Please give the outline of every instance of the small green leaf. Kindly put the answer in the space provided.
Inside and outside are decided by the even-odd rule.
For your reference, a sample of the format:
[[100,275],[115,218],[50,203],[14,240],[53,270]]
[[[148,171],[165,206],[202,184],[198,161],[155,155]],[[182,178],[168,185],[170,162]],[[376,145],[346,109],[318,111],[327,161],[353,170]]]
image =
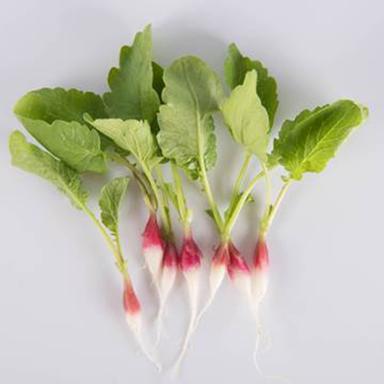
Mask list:
[[205,213],[213,220],[215,221],[213,211],[210,209],[205,209]]
[[355,102],[348,100],[341,100],[332,104],[319,107],[312,111],[305,110],[301,113],[292,121],[286,121],[282,127],[278,139],[275,140],[272,155],[273,159],[283,165],[290,174],[291,178],[298,180],[302,178],[304,172],[321,172],[326,166],[330,159],[334,157],[336,151],[352,130],[355,127],[359,126],[367,116],[368,110]]
[[89,92],[82,92],[74,89],[66,90],[59,88],[51,89],[45,88],[28,93],[18,101],[14,109],[15,114],[28,131],[49,151],[64,162],[79,172],[90,171],[102,173],[106,171],[106,162],[105,155],[101,148],[100,138],[97,132],[89,128],[83,119],[84,113],[93,113],[95,117],[104,117],[105,113],[101,97]]
[[269,75],[267,70],[260,61],[255,61],[242,55],[235,44],[231,44],[228,49],[228,55],[224,67],[226,81],[231,89],[233,89],[243,83],[247,72],[251,70],[256,70],[258,79],[257,84],[257,93],[260,98],[262,104],[268,112],[270,127],[272,127],[278,105],[277,86],[275,79]]
[[153,78],[153,87],[156,91],[161,101],[161,98],[162,92],[165,86],[164,80],[163,79],[163,75],[164,71],[162,66],[161,66],[155,62],[152,62]]
[[269,139],[268,133],[269,129],[269,121],[267,112],[263,106],[256,92],[257,74],[254,69],[246,74],[243,84],[236,87],[232,92],[229,98],[225,101],[221,107],[225,122],[229,129],[235,141],[244,146],[247,151],[256,155],[263,163],[266,159],[267,147]]
[[140,163],[145,164],[150,168],[157,164],[162,160],[157,155],[157,146],[149,125],[146,121],[113,119],[98,119],[90,122],[97,130],[113,140],[116,145],[125,150],[130,152]]
[[118,237],[119,208],[124,197],[125,196],[129,180],[129,177],[119,177],[112,180],[105,185],[104,186],[101,191],[101,196],[99,201],[99,205],[101,210],[101,219],[104,225],[109,229],[111,233],[114,237]]
[[196,178],[200,171],[200,160],[204,161],[206,169],[212,168],[216,160],[216,141],[212,113],[218,110],[223,97],[223,92],[219,79],[209,66],[197,57],[188,56],[176,60],[164,73],[164,81],[166,86],[163,92],[163,99],[166,104],[161,106],[158,118],[160,130],[157,136],[160,147],[164,156],[175,161],[177,165],[183,168],[191,177]]
[[88,195],[87,191],[83,189],[79,175],[74,171],[52,156],[38,147],[27,142],[24,135],[20,131],[15,131],[10,135],[9,142],[9,148],[12,158],[12,164],[28,172],[33,173],[51,182],[67,195],[75,207],[82,209],[86,203]]
[[112,68],[109,73],[108,82],[111,92],[105,93],[103,97],[110,117],[119,118],[126,120],[131,119],[146,120],[151,123],[155,116],[159,106],[159,98],[153,86],[159,87],[158,72],[159,68],[155,67],[156,75],[156,84],[153,84],[154,80],[152,57],[152,46],[151,27],[147,26],[142,32],[137,33],[132,46],[125,46],[121,48],[120,55],[120,63],[119,68]]

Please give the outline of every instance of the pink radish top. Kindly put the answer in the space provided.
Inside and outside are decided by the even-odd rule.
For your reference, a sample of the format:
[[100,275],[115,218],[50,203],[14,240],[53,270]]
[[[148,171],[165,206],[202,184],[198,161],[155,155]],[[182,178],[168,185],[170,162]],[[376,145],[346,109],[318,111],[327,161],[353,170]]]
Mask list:
[[226,242],[225,244],[221,244],[216,248],[215,253],[212,259],[212,265],[215,266],[227,266],[228,263],[230,258],[228,245]]
[[178,255],[177,250],[174,243],[172,242],[167,242],[164,252],[162,263],[163,268],[165,267],[172,268],[176,268],[178,263]]
[[265,240],[261,239],[259,239],[256,245],[254,256],[253,264],[256,269],[258,269],[262,270],[268,267],[269,263],[268,249]]
[[250,270],[245,260],[241,255],[237,248],[234,246],[232,242],[229,242],[228,246],[229,252],[229,262],[227,266],[228,273],[230,278],[234,279],[238,273],[249,274]]
[[134,291],[131,283],[126,281],[124,284],[123,303],[124,309],[127,315],[133,315],[139,312],[141,308],[140,303]]
[[160,229],[158,224],[157,221],[156,215],[155,213],[151,213],[147,222],[146,226],[142,235],[143,239],[143,247],[144,249],[152,247],[158,247],[163,248],[163,242]]
[[202,254],[200,249],[194,240],[191,233],[184,237],[183,243],[180,256],[180,267],[182,271],[186,271],[191,269],[200,267]]

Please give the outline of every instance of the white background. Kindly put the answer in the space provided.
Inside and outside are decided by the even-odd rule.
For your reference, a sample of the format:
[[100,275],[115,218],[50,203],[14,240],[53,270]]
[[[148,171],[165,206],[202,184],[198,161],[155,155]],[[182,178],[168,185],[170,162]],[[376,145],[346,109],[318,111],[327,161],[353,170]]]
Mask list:
[[[271,257],[271,287],[263,308],[265,327],[271,338],[271,348],[260,355],[260,363],[265,375],[280,375],[300,384],[346,383],[351,384],[384,382],[383,363],[384,358],[383,163],[384,9],[381,0],[351,1],[228,1],[176,0],[148,1],[13,0],[0,2],[0,108],[1,162],[0,353],[0,382],[10,384],[94,383],[170,383],[169,374],[159,375],[136,350],[121,311],[121,285],[110,255],[101,238],[85,216],[72,208],[65,198],[44,181],[11,167],[7,146],[7,135],[20,126],[12,114],[12,107],[17,99],[30,89],[46,86],[74,87],[101,92],[105,91],[107,70],[117,63],[119,46],[130,43],[135,32],[151,22],[153,26],[155,59],[165,66],[184,53],[200,55],[221,74],[227,45],[234,40],[243,52],[264,62],[278,80],[280,104],[276,126],[301,110],[346,97],[358,100],[370,107],[370,120],[351,137],[323,174],[307,176],[290,190],[269,237]],[[194,338],[181,372],[180,383],[270,383],[283,381],[261,377],[252,365],[254,327],[247,306],[227,281]],[[149,319],[156,309],[156,299],[145,271],[141,269],[140,234],[147,216],[133,182],[129,198],[123,208],[123,239],[135,281]],[[241,155],[222,127],[218,127],[220,151],[217,167],[211,175],[215,193],[222,204],[226,201]],[[185,286],[179,281],[177,292],[171,300],[166,321],[166,334],[161,347],[161,356],[167,367],[175,356],[187,317]],[[206,205],[193,185],[187,192],[195,211],[194,231],[208,261],[217,238],[210,221],[201,211]],[[257,233],[257,204],[245,210],[236,229],[235,240],[246,257],[250,257]],[[95,189],[106,180],[102,177],[92,177],[89,181]],[[263,191],[261,183],[256,193],[258,203]]]

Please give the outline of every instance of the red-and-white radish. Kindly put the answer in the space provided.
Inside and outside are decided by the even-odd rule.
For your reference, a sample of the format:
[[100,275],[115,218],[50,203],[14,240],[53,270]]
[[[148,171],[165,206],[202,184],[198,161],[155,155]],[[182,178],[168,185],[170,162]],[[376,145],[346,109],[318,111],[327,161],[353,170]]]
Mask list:
[[254,305],[258,306],[263,299],[267,291],[268,285],[268,278],[269,258],[267,245],[265,240],[261,235],[258,240],[256,245],[253,259],[252,270],[252,293]]
[[248,265],[245,260],[241,255],[238,249],[234,245],[230,240],[228,245],[229,253],[229,261],[227,265],[228,274],[233,284],[238,288],[241,293],[245,295],[246,299],[249,300],[251,296],[251,287],[250,270]]
[[134,336],[135,340],[143,353],[157,368],[160,372],[161,367],[157,360],[149,353],[145,344],[142,337],[142,324],[141,307],[140,303],[131,283],[130,279],[126,278],[124,279],[123,302],[123,306],[125,313],[126,321],[128,325]]
[[178,371],[181,363],[188,348],[189,342],[195,328],[195,323],[197,315],[200,278],[200,272],[202,253],[199,247],[193,237],[190,229],[186,229],[180,254],[180,259],[179,266],[186,280],[190,305],[190,319],[186,333],[178,356],[174,364],[173,369],[175,375]]
[[254,363],[259,372],[262,373],[257,360],[257,354],[261,340],[263,337],[263,331],[259,313],[260,305],[266,294],[268,287],[268,282],[269,278],[268,274],[269,268],[269,259],[268,250],[264,235],[260,234],[255,249],[253,259],[251,275],[252,277],[252,297],[251,304],[252,310],[256,323],[256,339],[253,357]]
[[171,290],[174,285],[176,279],[178,268],[178,253],[175,245],[173,241],[168,241],[165,246],[163,258],[160,272],[159,285],[159,307],[156,320],[156,340],[155,345],[158,345],[161,336],[162,320],[166,302]]
[[209,295],[207,300],[204,306],[198,315],[195,324],[196,329],[202,317],[208,309],[212,303],[218,290],[222,283],[224,278],[227,271],[227,266],[230,258],[229,254],[229,250],[228,243],[224,242],[217,247],[214,255],[211,262],[209,278]]
[[142,235],[142,244],[143,254],[145,261],[147,267],[149,271],[153,282],[157,290],[159,290],[160,282],[160,273],[163,259],[164,251],[164,243],[159,225],[158,224],[156,214],[153,212],[151,212],[147,222],[146,226]]

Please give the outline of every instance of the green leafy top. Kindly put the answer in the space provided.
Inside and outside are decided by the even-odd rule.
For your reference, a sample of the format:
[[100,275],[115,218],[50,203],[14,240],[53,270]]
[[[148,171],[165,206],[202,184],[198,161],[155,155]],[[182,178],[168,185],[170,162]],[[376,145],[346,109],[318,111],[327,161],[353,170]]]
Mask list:
[[216,144],[212,113],[218,110],[223,97],[222,87],[216,74],[201,59],[191,56],[187,56],[177,60],[169,67],[164,72],[165,87],[163,93],[163,99],[166,104],[161,106],[158,118],[160,129],[157,138],[162,152],[167,159],[172,159],[192,177],[198,177],[200,165],[204,162],[206,169],[212,168],[216,160]]
[[267,149],[269,138],[268,134],[269,128],[269,121],[267,112],[263,106],[256,92],[257,74],[254,69],[246,74],[243,84],[235,87],[230,96],[223,104],[221,108],[225,121],[234,139],[245,147],[247,151],[256,155],[263,163],[266,159]]
[[269,75],[268,71],[261,62],[252,60],[248,57],[242,56],[242,55],[235,44],[230,44],[228,50],[228,55],[225,62],[224,69],[226,81],[231,89],[232,89],[243,83],[247,72],[251,70],[256,70],[258,79],[257,84],[257,92],[262,104],[268,112],[270,127],[272,127],[278,105],[277,86],[275,79]]
[[91,92],[85,92],[75,89],[66,90],[62,88],[43,88],[29,92],[19,100],[14,108],[14,112],[18,116],[24,117],[35,120],[42,120],[50,124],[57,120],[61,120],[69,122],[76,121],[80,123],[84,123],[83,114],[88,113],[97,118],[107,117],[101,97]]
[[114,141],[116,145],[125,150],[130,152],[140,163],[145,165],[150,168],[155,165],[158,164],[161,159],[157,156],[157,146],[149,125],[146,121],[113,119],[98,119],[93,121],[89,120],[90,123],[99,131]]
[[284,123],[279,134],[279,137],[275,140],[272,155],[273,159],[283,165],[290,174],[291,178],[298,180],[302,178],[304,172],[320,172],[325,168],[328,162],[335,154],[340,145],[346,138],[353,128],[359,126],[367,116],[368,110],[360,105],[350,100],[341,100],[332,104],[319,107],[312,111],[306,110],[302,112],[292,121],[289,120]]
[[24,135],[20,131],[15,131],[10,135],[9,142],[9,147],[12,158],[12,164],[28,172],[33,173],[53,183],[63,192],[69,197],[75,207],[83,209],[88,197],[88,193],[83,189],[79,175],[77,173],[49,154],[36,146],[27,142]]
[[82,92],[74,89],[66,90],[59,88],[52,89],[44,88],[28,93],[18,101],[14,109],[15,114],[28,131],[45,147],[54,155],[79,172],[90,171],[102,173],[106,171],[106,162],[105,155],[101,149],[100,139],[97,132],[88,128],[83,119],[83,113],[92,113],[96,117],[105,117],[105,113],[103,103],[100,97],[90,92]]
[[102,188],[101,192],[101,196],[99,201],[99,205],[101,210],[101,219],[103,223],[110,231],[112,235],[116,238],[118,238],[119,208],[124,197],[128,186],[129,178],[127,177],[119,177],[114,179],[109,182]]
[[[152,44],[151,27],[147,26],[143,32],[137,33],[132,46],[125,46],[121,48],[119,68],[112,68],[109,73],[108,82],[112,92],[105,93],[103,97],[106,105],[109,116],[115,118],[145,120],[151,123],[155,116],[159,106],[159,98],[153,87]],[[160,87],[158,76],[159,67],[155,65],[156,77],[156,87]]]

